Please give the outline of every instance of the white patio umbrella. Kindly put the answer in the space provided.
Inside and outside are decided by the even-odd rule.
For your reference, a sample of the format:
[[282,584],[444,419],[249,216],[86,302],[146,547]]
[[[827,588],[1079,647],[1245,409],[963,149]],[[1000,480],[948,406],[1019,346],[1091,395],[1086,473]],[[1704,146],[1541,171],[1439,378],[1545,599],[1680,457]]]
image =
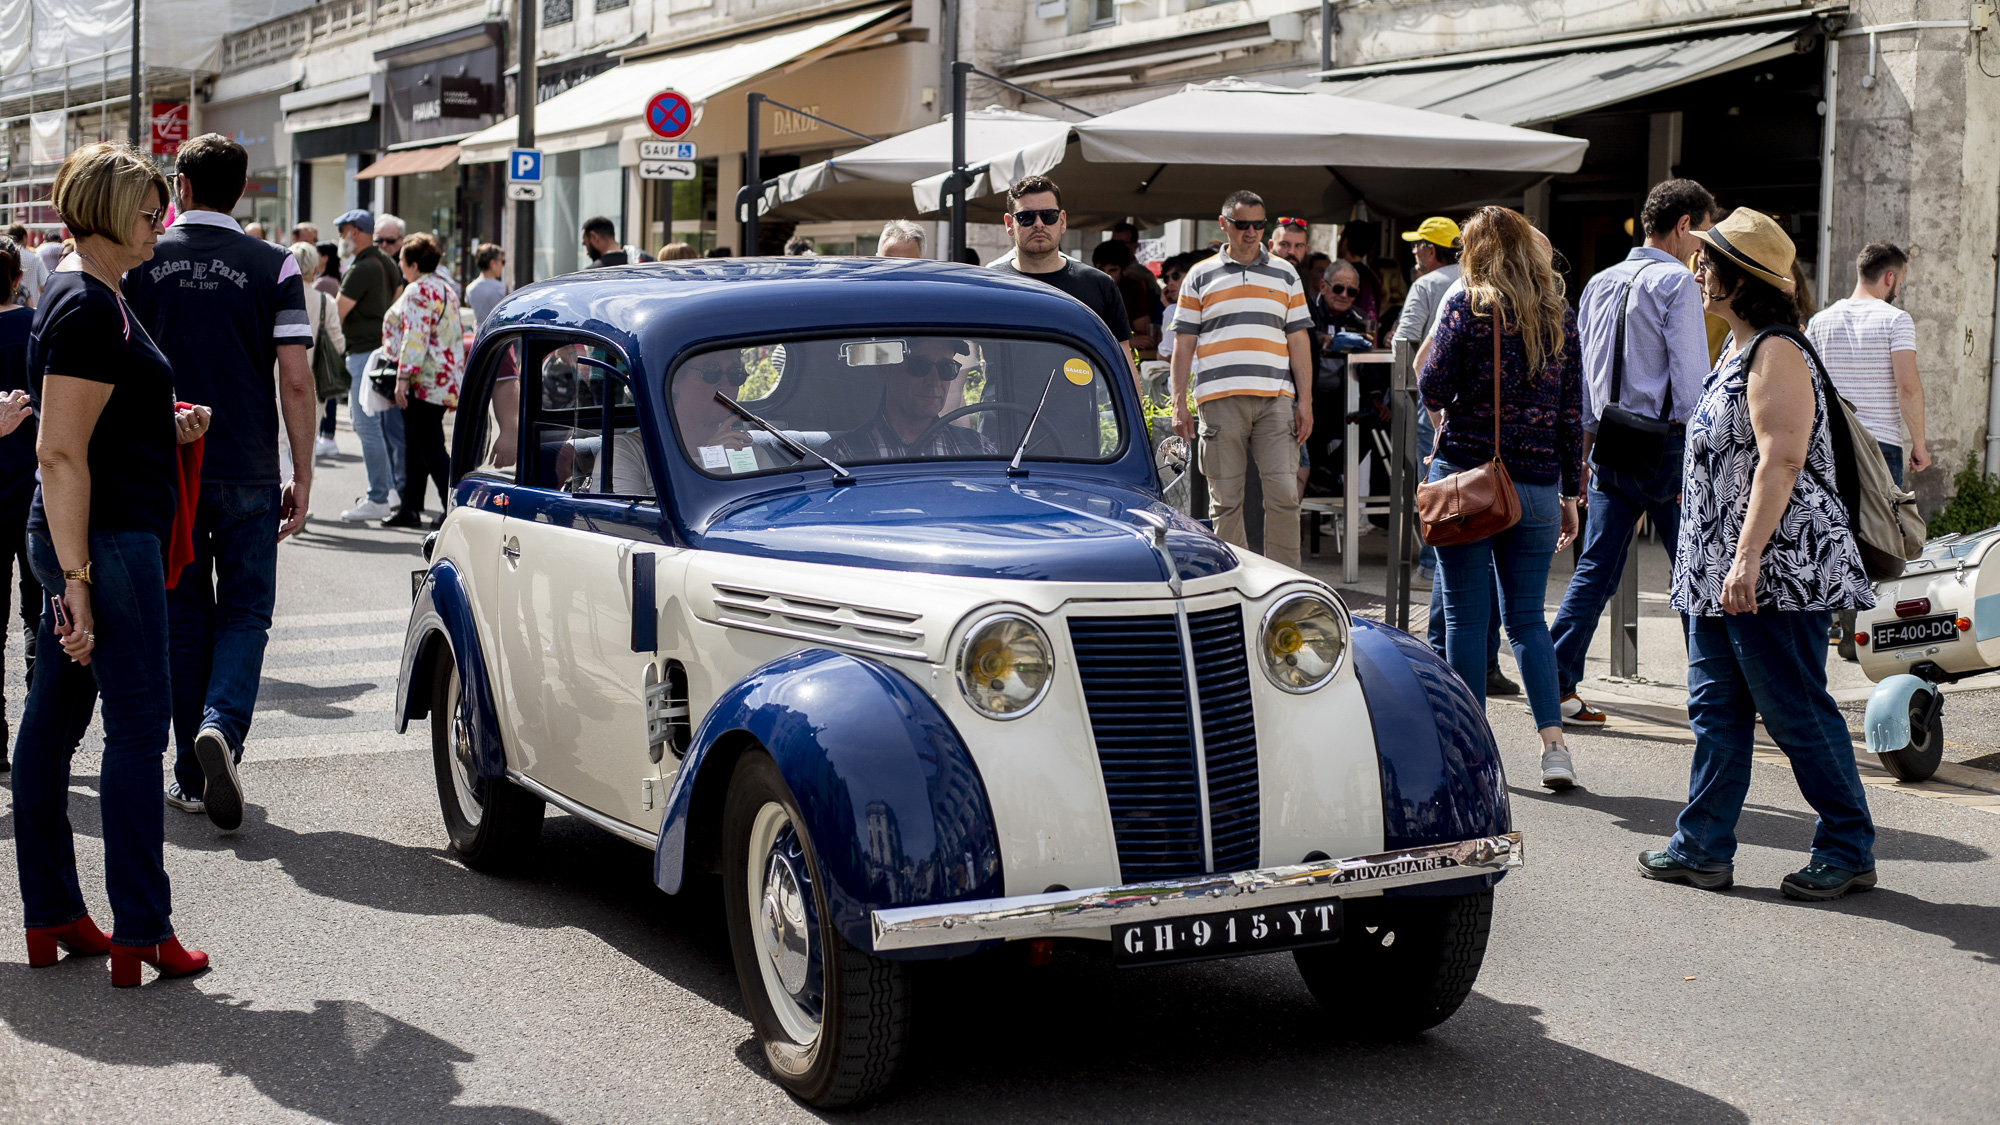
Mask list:
[[[952,122],[946,119],[780,176],[766,191],[763,214],[798,221],[909,218],[917,217],[910,187],[917,180],[948,171],[952,165]],[[968,160],[983,161],[990,156],[1050,142],[1060,145],[1068,133],[1068,123],[1041,116],[994,107],[966,113],[966,150]]]
[[[1390,217],[1460,208],[1496,201],[1518,202],[1523,191],[1551,175],[1572,172],[1582,163],[1585,140],[1426,111],[1232,79],[1186,86],[1181,92],[1070,125],[1065,145],[1045,138],[988,159],[968,190],[968,211],[989,221],[1005,207],[999,193],[1022,175],[1049,174],[1061,187],[1073,223],[1095,223],[1131,215],[1155,220],[1212,217],[1229,191],[1247,187],[1265,198],[1268,214],[1340,221],[1357,200]],[[939,211],[946,170],[914,184],[915,203],[920,213]]]

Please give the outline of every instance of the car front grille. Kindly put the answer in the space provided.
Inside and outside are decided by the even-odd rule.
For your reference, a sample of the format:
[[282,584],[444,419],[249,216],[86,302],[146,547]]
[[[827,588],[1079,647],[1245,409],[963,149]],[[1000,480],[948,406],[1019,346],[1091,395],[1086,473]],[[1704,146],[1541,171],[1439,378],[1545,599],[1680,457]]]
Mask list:
[[[1197,695],[1189,698],[1188,656],[1175,615],[1070,618],[1068,623],[1112,816],[1122,878],[1128,882],[1255,867],[1259,854],[1259,802],[1255,733],[1240,607],[1226,607],[1187,615]],[[1204,863],[1201,782],[1197,769],[1194,714],[1200,710],[1213,864]]]

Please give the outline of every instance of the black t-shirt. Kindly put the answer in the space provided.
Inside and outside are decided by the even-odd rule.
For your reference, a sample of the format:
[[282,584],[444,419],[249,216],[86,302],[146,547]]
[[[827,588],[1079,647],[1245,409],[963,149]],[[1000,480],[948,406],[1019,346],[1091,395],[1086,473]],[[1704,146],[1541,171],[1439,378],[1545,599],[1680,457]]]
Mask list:
[[1092,309],[1120,342],[1128,341],[1132,335],[1123,300],[1114,281],[1106,273],[1065,258],[1062,269],[1045,273],[1030,273],[1020,270],[1012,260],[999,264],[995,268],[1040,281],[1073,296]]
[[[31,494],[37,469],[36,446],[36,419],[31,415],[11,434],[0,438],[0,513],[13,512],[17,515]],[[0,313],[0,391],[33,390],[33,383],[28,374],[28,348],[35,314],[33,309],[23,307]]]
[[628,256],[622,248],[602,254],[586,268],[597,268],[617,266],[622,266],[628,264]]
[[[173,367],[114,291],[80,271],[60,271],[50,275],[37,308],[29,346],[29,367],[39,408],[42,377],[52,374],[109,384],[113,388],[89,440],[87,461],[91,476],[90,530],[136,530],[156,534],[164,547],[170,535],[178,493],[178,457],[174,415],[176,398]],[[42,493],[37,488],[27,526],[47,532]]]
[[203,453],[202,480],[206,483],[276,485],[279,472],[275,366],[279,346],[310,346],[312,337],[297,260],[278,247],[242,233],[229,219],[221,226],[201,218],[207,211],[184,214],[156,243],[153,258],[128,273],[125,288],[132,308],[172,365],[178,391],[185,401],[210,407],[214,415]]

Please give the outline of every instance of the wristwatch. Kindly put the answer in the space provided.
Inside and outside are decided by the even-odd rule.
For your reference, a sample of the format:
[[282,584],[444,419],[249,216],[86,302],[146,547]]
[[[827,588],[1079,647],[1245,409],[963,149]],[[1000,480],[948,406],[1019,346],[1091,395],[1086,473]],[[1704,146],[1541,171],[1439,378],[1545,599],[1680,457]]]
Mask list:
[[87,585],[92,584],[92,568],[90,563],[86,562],[81,568],[63,571],[62,576],[66,581],[70,580],[79,581]]

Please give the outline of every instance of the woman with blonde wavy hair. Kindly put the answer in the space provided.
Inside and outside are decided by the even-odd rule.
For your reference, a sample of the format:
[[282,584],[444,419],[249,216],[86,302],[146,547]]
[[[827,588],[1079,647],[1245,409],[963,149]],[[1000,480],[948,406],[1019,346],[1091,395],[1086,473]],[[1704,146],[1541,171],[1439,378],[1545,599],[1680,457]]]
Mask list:
[[[1543,785],[1560,790],[1576,785],[1575,768],[1563,740],[1554,652],[1543,609],[1552,555],[1576,537],[1582,469],[1581,351],[1575,322],[1547,244],[1521,214],[1507,208],[1478,209],[1462,227],[1463,291],[1446,298],[1419,380],[1425,406],[1442,417],[1427,480],[1435,480],[1500,459],[1515,483],[1523,516],[1515,526],[1483,540],[1437,548],[1447,660],[1483,702],[1488,668],[1486,646],[1493,584],[1498,581],[1504,620],[1542,743]],[[1495,399],[1499,400],[1499,447],[1495,449]]]

